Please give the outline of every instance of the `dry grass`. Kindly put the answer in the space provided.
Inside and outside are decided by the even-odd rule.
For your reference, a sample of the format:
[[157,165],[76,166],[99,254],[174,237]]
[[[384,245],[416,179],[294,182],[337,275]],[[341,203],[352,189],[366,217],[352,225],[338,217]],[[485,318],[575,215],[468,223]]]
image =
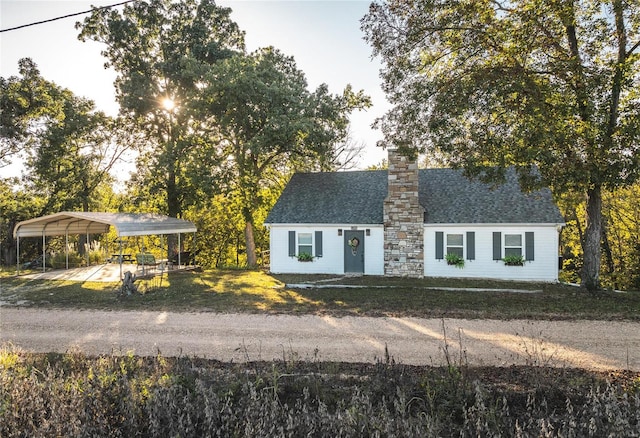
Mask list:
[[130,355],[86,357],[77,352],[62,354],[27,354],[7,348],[0,350],[0,437],[47,436],[198,436],[278,437],[319,436],[345,437],[360,436],[448,437],[505,436],[640,436],[640,374],[627,372],[607,374],[568,369],[528,367],[491,368],[469,368],[464,365],[434,368],[406,366],[394,363],[392,358],[373,364],[353,364],[300,361],[285,358],[277,363],[251,362],[247,366],[222,363],[195,358],[141,358]]

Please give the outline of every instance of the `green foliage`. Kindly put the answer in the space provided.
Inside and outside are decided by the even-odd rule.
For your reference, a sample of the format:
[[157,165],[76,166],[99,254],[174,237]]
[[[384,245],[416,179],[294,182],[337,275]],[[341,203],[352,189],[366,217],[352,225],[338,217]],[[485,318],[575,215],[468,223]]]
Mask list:
[[446,253],[445,259],[449,265],[453,265],[460,269],[464,268],[465,262],[463,258],[456,254],[452,253],[448,253],[447,255]]
[[299,254],[298,253],[297,260],[301,262],[308,262],[313,261],[313,257],[311,254],[304,252]]
[[347,137],[348,116],[352,110],[367,107],[370,103],[367,96],[353,92],[349,85],[341,96],[331,95],[324,83],[313,92],[308,91],[304,73],[298,69],[293,59],[270,47],[250,54],[237,54],[214,65],[203,81],[202,99],[197,108],[211,126],[210,132],[215,132],[217,148],[210,149],[210,155],[204,157],[204,162],[213,171],[210,178],[224,182],[224,190],[236,198],[245,225],[247,264],[252,267],[256,265],[253,234],[255,230],[256,213],[267,206],[260,190],[279,186],[283,176],[295,169],[320,169],[324,163],[334,162],[336,145]]
[[[17,246],[12,234],[15,224],[20,221],[64,210],[109,210],[114,207],[109,203],[113,193],[110,171],[130,145],[123,138],[120,125],[94,108],[94,102],[75,96],[72,92],[44,79],[33,61],[26,58],[19,61],[20,75],[1,80],[2,90],[1,143],[0,166],[20,153],[25,160],[26,173],[22,180],[22,187],[18,189],[18,181],[1,180],[0,185],[0,232],[2,252],[0,262],[7,264],[15,264]],[[34,239],[23,239],[20,248],[21,262],[29,262],[40,256],[42,250]],[[63,247],[60,239],[50,238],[47,251],[62,254],[54,255],[49,262],[57,266],[66,266]],[[105,256],[93,252],[90,256],[93,263],[99,263]],[[84,258],[77,259],[72,255],[71,266],[78,265]]]
[[[13,236],[13,230],[16,224],[21,221],[33,218],[42,210],[45,200],[41,195],[30,193],[23,189],[19,189],[16,181],[0,179],[0,265],[12,265],[16,263],[16,242]],[[33,241],[29,240],[21,242],[21,256],[23,261],[28,260],[32,260],[38,256],[37,242]]]
[[[603,287],[624,290],[638,290],[640,286],[640,256],[638,244],[640,240],[640,184],[636,183],[628,187],[624,187],[603,191],[603,229],[602,242],[604,250],[602,254],[602,268],[600,274]],[[563,280],[573,282],[578,282],[581,268],[583,263],[581,242],[584,238],[584,232],[586,219],[584,212],[584,199],[579,196],[572,196],[568,194],[559,199],[559,205],[567,223],[562,232]]]
[[89,262],[90,265],[95,265],[104,263],[106,259],[106,255],[105,251],[99,241],[93,241],[88,244],[85,243],[85,254],[88,254]]
[[67,253],[60,251],[62,252],[53,252],[47,259],[47,265],[55,269],[59,269],[66,268],[68,260],[68,266],[71,268],[86,266],[86,258],[85,258],[76,252],[71,252]]
[[18,148],[26,157],[27,174],[25,179],[29,184],[29,190],[47,195],[47,201],[38,214],[45,214],[62,210],[80,210],[87,211],[99,205],[97,192],[101,186],[108,186],[111,181],[109,172],[126,147],[111,142],[114,135],[114,126],[112,120],[96,110],[93,102],[76,96],[72,92],[42,78],[35,64],[28,58],[19,61],[21,76],[2,81],[7,93],[1,98],[9,111],[3,110],[2,129],[5,134],[2,139],[3,147]]
[[603,284],[608,287],[626,290],[640,289],[640,182],[633,185],[605,192],[603,198],[603,207],[605,222],[603,237],[604,248],[603,255]]
[[51,84],[43,79],[35,63],[29,57],[18,60],[20,77],[0,78],[0,122],[0,167],[6,165],[18,154],[24,151],[28,139],[32,131],[34,120],[47,119],[50,115],[50,111],[56,107],[55,97],[50,94]]
[[524,265],[525,260],[523,256],[521,255],[507,255],[509,256],[505,256],[502,260],[503,261],[505,265],[512,266],[520,266]]
[[407,3],[398,1],[374,6],[362,22],[366,38],[387,65],[383,77],[388,95],[395,107],[381,123],[388,143],[412,151],[424,151],[427,146],[448,152],[449,161],[476,172],[495,165],[539,166],[544,182],[558,188],[585,188],[594,183],[616,185],[633,181],[638,175],[638,152],[640,133],[636,116],[640,98],[637,92],[640,68],[637,43],[632,39],[640,30],[640,20],[630,3],[614,2],[614,10],[602,15],[604,3],[597,0],[568,4],[528,0],[519,0],[508,5],[487,1],[443,5],[426,1]]
[[107,159],[111,132],[109,126],[110,120],[103,114],[95,111],[93,102],[73,96],[68,90],[62,90],[57,100],[62,107],[60,113],[47,124],[44,132],[35,136],[27,164],[32,171],[28,176],[37,191],[50,194],[44,213],[78,209],[84,211],[94,210],[97,205],[96,189],[103,184],[109,184],[111,179],[109,171],[114,163],[103,162]]
[[246,266],[246,255],[244,233],[244,223],[238,203],[238,199],[233,196],[216,195],[192,208],[187,213],[186,217],[193,221],[199,230],[196,246],[198,255],[198,264],[206,268],[234,267],[241,267]]
[[84,243],[84,251],[78,252],[78,241],[71,242],[65,247],[65,238],[55,237],[50,237],[47,245],[46,266],[56,269],[62,269],[66,268],[68,263],[69,268],[87,266],[87,257],[89,265],[97,265],[105,262],[106,258],[106,254],[99,241],[93,241],[88,244]]

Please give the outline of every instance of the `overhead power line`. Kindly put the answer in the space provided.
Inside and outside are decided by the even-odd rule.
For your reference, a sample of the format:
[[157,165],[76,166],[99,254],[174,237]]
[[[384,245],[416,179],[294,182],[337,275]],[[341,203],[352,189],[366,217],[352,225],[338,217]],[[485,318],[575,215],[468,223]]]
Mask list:
[[86,11],[69,14],[62,16],[40,21],[26,24],[5,29],[1,29],[0,33],[11,31],[19,29],[46,23],[71,17],[86,14],[91,13],[96,10],[100,10],[107,9],[122,5],[133,2],[138,0],[128,0],[116,4],[94,8],[90,10]]

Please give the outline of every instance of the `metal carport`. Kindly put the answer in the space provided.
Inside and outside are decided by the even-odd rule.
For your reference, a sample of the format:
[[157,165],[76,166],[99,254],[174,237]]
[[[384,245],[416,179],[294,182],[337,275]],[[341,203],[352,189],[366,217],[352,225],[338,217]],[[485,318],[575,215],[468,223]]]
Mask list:
[[[65,235],[67,240],[69,234],[99,234],[108,232],[111,226],[114,227],[119,238],[131,236],[156,235],[163,235],[178,234],[178,247],[180,247],[180,234],[198,231],[192,222],[185,220],[152,213],[118,213],[96,212],[62,212],[20,222],[15,226],[13,234],[17,242],[17,269],[19,274],[19,267],[20,237],[42,237],[43,243],[43,271],[45,267],[45,237],[50,236]],[[122,257],[119,263],[122,264]]]

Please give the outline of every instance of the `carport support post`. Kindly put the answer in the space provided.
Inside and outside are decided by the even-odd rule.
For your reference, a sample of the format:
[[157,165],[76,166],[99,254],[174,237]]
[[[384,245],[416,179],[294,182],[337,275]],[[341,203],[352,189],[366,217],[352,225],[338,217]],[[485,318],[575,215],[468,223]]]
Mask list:
[[66,264],[66,268],[68,271],[69,267],[69,255],[68,236],[68,232],[66,232],[65,235],[65,248]]
[[122,239],[119,235],[119,258],[120,278],[121,282],[123,279],[122,267],[123,261],[123,252],[122,243]]
[[43,229],[42,242],[42,265],[43,273],[46,272],[45,262],[46,258],[45,259],[46,251],[45,253],[46,247],[45,248],[46,243],[46,239],[45,234]]
[[20,272],[20,238],[18,234],[17,238],[16,257],[17,262],[16,271],[16,275],[19,276]]
[[[87,261],[87,267],[91,266],[90,265],[90,253],[89,255],[90,249],[90,245],[89,240],[90,236],[88,232],[87,231],[86,238],[85,249]],[[87,228],[87,230],[89,226],[88,224]]]
[[192,266],[195,267],[196,265],[196,234],[194,231],[193,235],[192,244],[192,251],[193,255],[191,256]]
[[182,234],[178,233],[178,269],[182,268],[181,267],[181,235]]
[[146,271],[145,264],[146,260],[144,242],[144,235],[141,239],[142,243],[141,245],[142,251],[142,267],[143,275],[146,275]]

